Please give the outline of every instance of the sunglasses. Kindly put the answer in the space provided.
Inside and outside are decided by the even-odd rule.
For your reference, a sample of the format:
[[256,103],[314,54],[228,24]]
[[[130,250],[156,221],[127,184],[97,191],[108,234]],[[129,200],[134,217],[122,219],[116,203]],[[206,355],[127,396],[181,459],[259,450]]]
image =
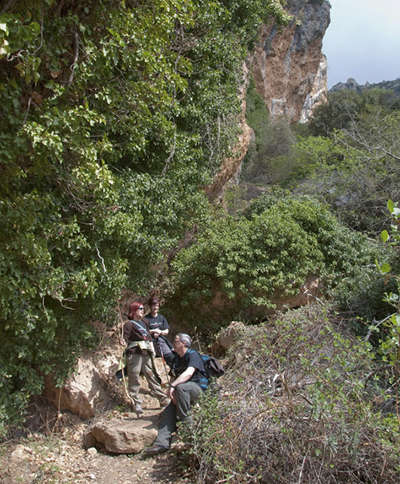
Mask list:
[[144,307],[139,307],[138,310],[144,310]]

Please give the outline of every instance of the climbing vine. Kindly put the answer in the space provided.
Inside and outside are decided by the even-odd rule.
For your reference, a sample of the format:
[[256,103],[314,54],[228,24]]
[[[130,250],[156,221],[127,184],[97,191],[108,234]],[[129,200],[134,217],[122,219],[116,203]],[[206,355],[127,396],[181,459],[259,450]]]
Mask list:
[[[92,336],[89,321],[100,318],[106,321],[108,311],[120,296],[122,286],[145,294],[155,277],[152,269],[195,223],[201,224],[207,215],[207,203],[201,187],[209,182],[233,144],[237,131],[237,118],[240,108],[237,92],[241,81],[241,65],[260,25],[273,15],[281,23],[288,19],[280,1],[259,1],[105,0],[18,0],[5,2],[0,8],[0,207],[2,226],[0,237],[0,412],[4,422],[21,422],[29,397],[42,391],[44,374],[54,373],[58,385],[72,368],[81,346],[89,346]],[[249,29],[248,18],[253,21],[253,29]]]

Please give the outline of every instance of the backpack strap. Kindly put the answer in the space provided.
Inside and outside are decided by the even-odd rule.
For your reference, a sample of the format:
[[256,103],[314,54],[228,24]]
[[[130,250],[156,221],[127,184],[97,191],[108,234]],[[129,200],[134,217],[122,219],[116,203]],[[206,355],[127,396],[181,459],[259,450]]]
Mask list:
[[138,323],[138,322],[134,320],[130,320],[130,322],[131,322],[136,326],[140,333],[141,334],[143,335],[145,339],[147,339],[149,338],[149,334],[146,328],[142,328],[144,327]]
[[[206,371],[205,366],[204,358],[203,355],[198,352],[197,352],[201,359],[203,363],[204,371],[201,371],[199,368],[198,370],[202,377],[203,378],[200,378],[198,382],[195,382],[203,389],[201,390],[206,390],[208,386],[209,382]],[[189,348],[185,354],[185,358],[188,360],[190,354],[196,351]]]

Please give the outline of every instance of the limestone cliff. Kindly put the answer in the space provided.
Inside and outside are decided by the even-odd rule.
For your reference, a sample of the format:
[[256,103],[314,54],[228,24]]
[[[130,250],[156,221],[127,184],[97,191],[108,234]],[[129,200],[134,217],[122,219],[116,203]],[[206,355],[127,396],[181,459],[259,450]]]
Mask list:
[[290,25],[280,30],[275,24],[265,26],[261,34],[260,42],[244,67],[244,83],[239,91],[242,102],[242,114],[239,121],[241,134],[233,151],[236,155],[226,160],[214,180],[205,190],[210,202],[221,201],[224,191],[229,183],[236,183],[240,171],[241,163],[248,149],[252,133],[251,127],[246,124],[245,115],[246,104],[245,99],[250,70],[251,70],[258,90],[262,95],[272,116],[285,115],[292,122],[306,122],[315,107],[326,100],[327,88],[327,62],[322,50],[322,40],[330,21],[330,4],[324,0],[288,0],[288,11],[295,17]]
[[314,108],[319,104],[326,101],[327,85],[327,66],[326,59],[321,50],[323,37],[330,22],[330,6],[328,2],[323,0],[288,0],[288,11],[295,17],[290,25],[281,30],[274,24],[265,26],[262,32],[260,42],[252,57],[252,72],[258,90],[262,95],[272,116],[285,115],[291,122],[306,121]]

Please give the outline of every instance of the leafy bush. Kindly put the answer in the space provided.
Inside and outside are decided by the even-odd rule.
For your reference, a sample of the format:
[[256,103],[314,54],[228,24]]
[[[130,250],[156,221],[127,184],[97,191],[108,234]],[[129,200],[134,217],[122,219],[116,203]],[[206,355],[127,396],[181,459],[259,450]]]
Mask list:
[[400,454],[397,443],[400,435],[396,416],[379,414],[374,406],[374,400],[384,392],[370,375],[376,375],[379,369],[369,346],[338,330],[334,315],[314,305],[305,309],[288,312],[272,323],[249,328],[228,352],[227,372],[221,381],[223,388],[223,399],[219,402],[210,395],[194,411],[194,424],[185,436],[192,444],[187,456],[198,483],[208,483],[232,480],[237,483],[260,482],[293,483],[342,483],[377,482],[397,483],[400,467]]
[[196,243],[179,253],[172,263],[172,291],[168,296],[165,310],[170,312],[171,318],[217,330],[222,323],[238,317],[250,317],[255,314],[245,312],[246,307],[259,308],[259,315],[264,316],[269,308],[273,308],[272,299],[297,294],[309,274],[316,274],[321,277],[328,295],[346,279],[347,283],[360,275],[364,266],[373,263],[374,257],[364,236],[351,231],[338,223],[327,207],[311,199],[280,199],[274,203],[268,198],[267,209],[260,212],[261,200],[256,201],[257,211],[251,219],[226,217],[212,222],[208,227],[199,232]]

